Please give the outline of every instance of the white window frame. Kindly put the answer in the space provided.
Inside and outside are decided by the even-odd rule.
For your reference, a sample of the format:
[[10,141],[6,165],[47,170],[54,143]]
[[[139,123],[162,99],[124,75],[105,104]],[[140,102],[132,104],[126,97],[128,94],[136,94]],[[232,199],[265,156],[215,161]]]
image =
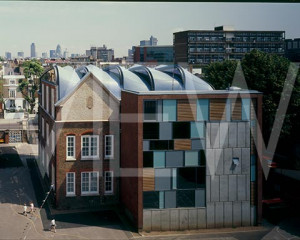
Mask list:
[[[81,172],[81,195],[99,195],[99,172],[97,171],[92,171],[88,172]],[[97,191],[92,191],[90,190],[91,188],[91,173],[96,173],[97,175]],[[83,180],[83,175],[84,173],[88,173],[88,183],[89,189],[88,191],[83,191],[83,186],[82,188]]]
[[[105,171],[104,174],[104,190],[105,194],[112,194],[113,192],[114,182],[113,178],[114,179],[113,175],[113,171]],[[106,176],[107,173],[110,173],[111,174],[110,178],[111,176],[111,189],[109,190],[106,189],[106,185],[107,181]]]
[[9,98],[16,98],[16,90],[14,89],[10,89],[9,92]]
[[[105,135],[105,146],[104,148],[105,158],[113,158],[114,156],[114,135]],[[106,150],[108,146],[107,143],[107,139],[110,138],[111,138],[111,153],[109,156],[106,151]]]
[[[67,172],[66,175],[66,196],[75,196],[76,188],[75,190],[76,183],[75,185],[76,181],[76,177],[75,179],[76,175],[75,172]],[[69,184],[68,179],[68,174],[73,174],[74,179],[73,186],[73,192],[68,192],[68,182]]]
[[[99,136],[97,135],[82,135],[81,138],[81,159],[84,160],[100,160],[99,157]],[[97,154],[95,155],[91,155],[91,139],[92,137],[96,137],[97,141]],[[83,138],[88,138],[89,140],[88,152],[88,156],[83,156]]]
[[[74,135],[69,135],[67,136],[66,137],[66,160],[77,160],[75,159],[76,153],[76,146],[75,148],[76,144],[76,139]],[[73,149],[73,156],[68,156],[68,148],[69,138],[73,138],[73,144],[74,142]]]

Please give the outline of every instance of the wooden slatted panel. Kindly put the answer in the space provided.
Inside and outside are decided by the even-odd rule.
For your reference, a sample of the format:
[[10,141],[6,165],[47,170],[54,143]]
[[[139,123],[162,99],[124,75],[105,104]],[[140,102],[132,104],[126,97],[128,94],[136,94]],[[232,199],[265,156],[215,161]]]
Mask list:
[[256,99],[252,99],[250,107],[250,113],[251,119],[255,119],[256,113],[255,115],[256,111]]
[[194,121],[196,118],[196,100],[194,99],[190,100],[186,99],[188,100],[177,100],[177,120],[180,121]]
[[256,186],[255,182],[251,182],[250,185],[250,192],[251,190],[250,199],[250,205],[252,206],[256,205]]
[[226,120],[226,99],[211,99],[210,102],[210,120]]
[[144,168],[143,171],[143,191],[153,191],[155,190],[155,186],[154,169],[152,168]]
[[191,148],[191,140],[189,139],[175,139],[174,142],[174,150],[190,150]]
[[242,102],[240,98],[237,99],[233,100],[232,99],[231,106],[231,112],[232,120],[241,120],[242,118]]

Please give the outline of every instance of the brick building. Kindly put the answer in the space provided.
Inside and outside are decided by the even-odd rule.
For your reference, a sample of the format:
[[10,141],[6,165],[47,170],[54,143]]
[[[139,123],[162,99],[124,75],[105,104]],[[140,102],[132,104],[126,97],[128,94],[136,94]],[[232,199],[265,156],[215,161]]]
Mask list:
[[243,90],[228,90],[216,91],[210,85],[178,66],[160,66],[153,68],[136,65],[128,69],[116,66],[101,69],[90,65],[74,69],[68,66],[62,68],[57,66],[51,69],[41,77],[40,107],[40,169],[47,182],[55,184],[56,205],[58,209],[79,208],[105,208],[117,204],[121,206],[137,228],[141,230],[180,230],[202,228],[229,227],[257,225],[261,219],[261,186],[262,174],[255,145],[260,146],[261,142],[256,136],[257,127],[261,122],[261,106],[262,96],[259,92]]

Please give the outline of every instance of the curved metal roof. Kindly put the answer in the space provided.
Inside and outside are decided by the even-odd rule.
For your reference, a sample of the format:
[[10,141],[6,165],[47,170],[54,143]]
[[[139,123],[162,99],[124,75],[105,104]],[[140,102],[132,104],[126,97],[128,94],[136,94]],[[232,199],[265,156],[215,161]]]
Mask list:
[[59,89],[59,99],[61,99],[67,95],[89,72],[93,74],[116,98],[121,99],[121,89],[138,92],[157,91],[177,91],[192,90],[197,91],[201,90],[210,91],[214,88],[206,82],[192,74],[178,65],[162,65],[155,68],[151,68],[139,65],[135,65],[127,69],[117,65],[107,67],[103,69],[97,67],[93,65],[89,65],[87,66],[82,66],[75,69],[69,66],[63,67],[56,66]]

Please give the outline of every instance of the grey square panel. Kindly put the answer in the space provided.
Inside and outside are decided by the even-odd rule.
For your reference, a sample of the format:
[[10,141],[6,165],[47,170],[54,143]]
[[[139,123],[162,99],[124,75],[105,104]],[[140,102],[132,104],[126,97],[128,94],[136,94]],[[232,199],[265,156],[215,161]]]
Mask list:
[[205,149],[205,139],[192,139],[191,142],[191,146],[192,150],[200,150]]
[[171,188],[171,169],[155,169],[155,190],[170,190]]
[[195,190],[195,207],[205,207],[205,189],[197,189],[199,190]]
[[159,139],[162,140],[171,140],[172,138],[172,123],[166,122],[163,122],[159,123]]
[[182,151],[171,151],[173,152],[169,151],[171,152],[166,152],[166,167],[182,167],[183,165],[184,152]]
[[149,151],[150,149],[150,141],[143,141],[143,151]]
[[176,191],[166,191],[165,194],[165,208],[176,208]]

